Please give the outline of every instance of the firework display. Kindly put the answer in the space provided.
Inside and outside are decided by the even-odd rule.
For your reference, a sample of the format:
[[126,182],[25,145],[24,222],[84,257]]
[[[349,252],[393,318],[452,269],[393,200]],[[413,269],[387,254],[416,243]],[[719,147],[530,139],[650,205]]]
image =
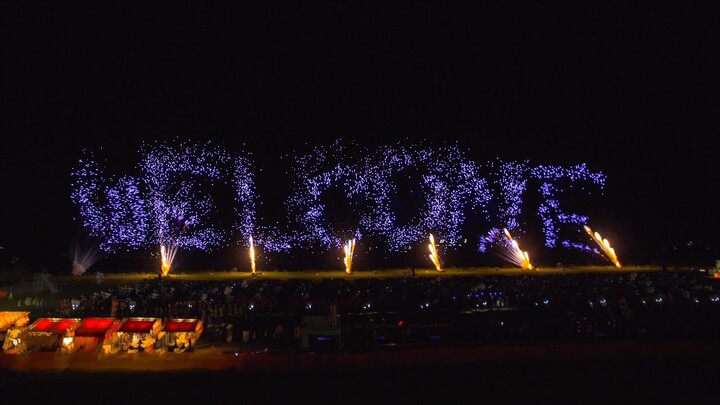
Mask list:
[[[448,246],[455,246],[463,239],[462,226],[466,218],[466,210],[483,206],[490,198],[485,179],[481,178],[477,166],[465,157],[463,152],[456,147],[432,148],[420,146],[398,146],[379,148],[368,162],[365,171],[371,183],[372,194],[370,200],[371,206],[370,215],[365,218],[369,233],[381,236],[390,251],[398,251],[403,248],[417,244],[424,239],[428,230],[432,229],[443,239]],[[410,183],[410,196],[416,208],[397,206],[398,189],[403,182]],[[399,221],[402,210],[411,210],[406,222]]]
[[[585,224],[589,216],[564,212],[561,208],[559,196],[568,189],[575,187],[585,190],[591,187],[602,189],[607,177],[601,173],[590,171],[584,163],[568,168],[553,166],[538,166],[530,170],[531,176],[541,181],[539,189],[543,199],[538,209],[539,216],[542,220],[546,247],[555,248],[559,243],[568,248],[576,247],[578,243],[567,240],[560,240],[558,228],[567,225],[574,230],[578,225]],[[580,245],[580,249],[587,250],[587,246]]]
[[347,242],[343,249],[344,253],[344,257],[343,260],[345,268],[347,274],[352,274],[352,261],[355,248],[355,238]]
[[494,186],[491,204],[493,209],[488,212],[488,216],[495,225],[479,240],[479,251],[484,252],[490,248],[490,244],[497,240],[495,234],[502,228],[513,230],[520,228],[519,217],[522,212],[523,196],[527,191],[529,183],[537,183],[537,189],[541,197],[537,210],[543,225],[542,229],[546,247],[555,248],[559,245],[565,248],[592,251],[591,247],[579,240],[561,239],[560,230],[566,228],[573,232],[579,224],[585,223],[588,219],[587,215],[566,212],[561,206],[561,196],[570,190],[577,189],[589,194],[600,191],[604,188],[606,178],[602,173],[590,171],[584,163],[570,167],[540,165],[532,168],[527,161],[515,162],[506,162],[499,160],[484,165],[484,171],[490,179],[489,184]]
[[[485,179],[479,176],[478,167],[465,157],[457,147],[431,148],[420,146],[386,146],[373,151],[357,150],[352,159],[347,158],[346,146],[335,144],[330,148],[316,148],[314,153],[297,159],[295,173],[298,178],[296,190],[291,199],[291,203],[297,222],[302,227],[296,235],[303,242],[315,241],[329,248],[340,247],[344,235],[349,234],[360,240],[365,235],[380,238],[389,251],[397,252],[422,240],[428,229],[435,229],[451,247],[462,239],[461,229],[467,208],[483,207],[490,198]],[[333,186],[339,188],[357,220],[343,229],[331,229],[326,213],[327,205],[322,198],[323,193]],[[398,206],[398,179],[408,184],[414,207]],[[410,219],[404,223],[399,220],[401,215]]]
[[[362,175],[360,168],[364,165],[359,158],[362,152],[349,153],[350,146],[335,143],[325,148],[315,148],[313,153],[298,157],[295,162],[294,173],[296,179],[294,192],[289,199],[291,221],[299,226],[289,232],[293,240],[292,245],[316,243],[327,249],[334,249],[342,246],[346,234],[361,240],[363,236],[362,228],[367,218],[367,199],[369,187],[369,175]],[[338,191],[337,196],[346,200],[335,202],[350,212],[351,221],[335,225],[327,218],[328,204],[321,197],[332,187]]]
[[521,250],[517,241],[513,238],[508,230],[504,229],[503,231],[508,241],[508,245],[509,253],[507,256],[509,260],[519,266],[524,270],[532,270],[533,266],[530,262],[529,255],[527,251]]
[[164,277],[169,273],[173,266],[174,261],[177,251],[177,245],[172,245],[168,248],[164,245],[160,246],[161,269],[161,273]]
[[102,253],[97,242],[93,241],[87,242],[76,241],[73,253],[73,259],[72,263],[71,274],[75,276],[79,276],[83,274],[94,264],[98,261]]
[[430,253],[428,255],[435,267],[438,272],[442,272],[442,265],[441,261],[435,242],[434,238],[432,234],[429,234],[429,241],[428,248]]
[[[160,252],[162,274],[171,272],[177,251],[192,249],[206,251],[235,242],[249,240],[254,273],[254,242],[261,243],[266,252],[285,252],[312,247],[331,250],[365,239],[371,241],[366,248],[392,253],[407,252],[422,242],[430,230],[449,250],[478,240],[477,251],[486,252],[496,244],[507,249],[514,241],[508,233],[527,226],[527,216],[535,210],[523,206],[530,192],[540,220],[545,247],[596,251],[577,236],[577,225],[588,222],[589,215],[570,212],[579,209],[564,195],[577,190],[589,195],[602,191],[606,178],[602,173],[591,171],[583,164],[567,167],[541,165],[532,167],[528,161],[492,161],[482,164],[475,163],[457,146],[432,147],[419,144],[397,144],[369,149],[338,141],[294,158],[291,176],[292,188],[286,202],[286,218],[277,218],[275,225],[258,223],[255,210],[257,198],[254,180],[254,164],[249,155],[229,153],[216,145],[182,142],[146,144],[139,151],[139,161],[133,174],[106,175],[92,152],[86,152],[73,172],[72,200],[76,205],[83,226],[100,239],[100,248],[106,252],[147,248]],[[217,193],[224,188],[231,188],[234,201],[225,201],[229,193]],[[221,207],[233,206],[233,215],[227,215]],[[519,265],[524,268],[532,267],[527,257]]]
[[600,247],[605,255],[617,268],[621,268],[621,265],[617,257],[615,250],[611,246],[608,240],[603,238],[598,232],[593,232],[589,226],[584,225],[584,229],[591,237]]
[[526,191],[528,179],[528,165],[527,161],[517,162],[506,162],[498,160],[486,163],[483,168],[490,181],[492,188],[492,197],[487,210],[487,216],[491,223],[495,225],[480,241],[479,250],[484,252],[489,247],[483,242],[494,239],[492,235],[498,231],[497,227],[515,229],[519,227],[519,217],[522,212],[523,195]]
[[249,254],[251,266],[251,272],[252,274],[256,274],[256,265],[255,258],[256,258],[254,245],[252,235],[249,239]]
[[250,233],[253,218],[252,179],[250,170],[246,169],[247,159],[234,159],[222,149],[209,143],[201,145],[180,142],[144,145],[140,153],[137,176],[123,176],[116,180],[112,177],[103,178],[99,165],[91,154],[81,160],[73,173],[74,183],[72,199],[78,207],[84,226],[91,230],[92,234],[101,239],[101,248],[107,252],[152,246],[159,247],[161,258],[161,273],[166,274],[171,270],[178,249],[208,250],[226,243],[227,233],[219,224],[212,221],[218,212],[213,192],[221,183],[227,184],[231,177],[236,188],[236,197],[242,208],[238,210],[241,233]]

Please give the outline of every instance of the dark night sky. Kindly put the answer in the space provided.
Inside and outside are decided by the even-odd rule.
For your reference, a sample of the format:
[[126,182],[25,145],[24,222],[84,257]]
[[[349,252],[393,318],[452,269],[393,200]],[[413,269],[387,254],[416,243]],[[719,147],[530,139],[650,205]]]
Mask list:
[[664,262],[687,256],[708,264],[720,256],[716,191],[720,178],[720,169],[712,139],[719,133],[720,9],[716,2],[624,2],[616,6],[577,2],[553,6],[528,2],[505,2],[491,7],[470,2],[451,5],[426,5],[420,2],[303,2],[296,4],[260,2],[224,7],[206,2],[171,2],[164,6],[94,3],[41,6],[12,0],[0,6],[1,26],[0,49],[2,202],[0,236],[4,260],[16,253],[35,265],[49,266],[67,251],[74,230],[68,175],[82,148],[103,146],[111,159],[135,159],[140,142],[177,137],[219,140],[231,149],[244,147],[254,153],[260,165],[306,144],[321,145],[340,137],[369,145],[400,140],[458,141],[469,148],[477,162],[494,158],[529,159],[534,163],[569,164],[584,162],[608,175],[602,220],[615,245],[632,262]]

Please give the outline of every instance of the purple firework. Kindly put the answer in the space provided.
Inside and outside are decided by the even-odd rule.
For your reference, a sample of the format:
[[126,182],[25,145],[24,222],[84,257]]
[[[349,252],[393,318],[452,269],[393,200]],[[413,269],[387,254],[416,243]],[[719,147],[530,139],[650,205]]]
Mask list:
[[[433,231],[449,245],[455,245],[462,237],[460,230],[467,207],[483,206],[489,197],[484,179],[477,176],[477,167],[456,147],[431,148],[418,145],[381,147],[373,151],[336,143],[326,148],[316,148],[314,153],[299,157],[296,162],[296,190],[289,202],[301,230],[294,235],[302,244],[313,240],[328,248],[338,248],[349,238],[361,239],[365,236],[377,237],[384,241],[389,251],[394,252],[425,240],[429,231]],[[337,227],[328,213],[328,204],[322,197],[332,188],[339,189],[345,204],[351,209],[355,219],[349,226]],[[412,208],[398,203],[398,181],[409,183],[417,196],[417,203]],[[398,211],[410,212],[410,220],[403,224]]]
[[[499,159],[479,166],[456,146],[431,147],[418,144],[382,146],[372,150],[338,142],[296,158],[294,166],[294,188],[287,201],[288,217],[283,228],[256,223],[256,199],[252,160],[247,156],[232,155],[209,143],[202,145],[175,142],[143,145],[136,173],[117,177],[105,176],[92,153],[86,153],[73,173],[72,201],[78,206],[82,224],[101,240],[100,248],[106,252],[147,247],[172,252],[182,249],[208,250],[225,244],[231,229],[236,230],[241,244],[253,237],[267,251],[287,251],[293,247],[319,246],[330,249],[340,248],[349,239],[373,238],[392,253],[423,242],[429,233],[435,234],[444,246],[451,247],[462,245],[470,234],[481,234],[478,249],[484,252],[497,240],[496,235],[502,228],[514,232],[524,226],[523,217],[534,211],[522,207],[526,194],[537,190],[539,203],[537,207],[547,248],[564,247],[589,251],[594,249],[583,242],[582,225],[588,222],[587,214],[568,212],[576,198],[566,195],[577,190],[590,195],[604,187],[605,175],[590,170],[583,164],[569,167],[549,166],[532,166],[526,161],[505,162]],[[234,203],[236,223],[231,225],[220,221],[222,207]],[[225,201],[223,193],[215,193],[224,186],[232,187],[235,201]],[[577,233],[576,241],[568,231]]]
[[123,176],[116,180],[103,177],[98,165],[91,155],[81,160],[79,165],[73,173],[74,183],[72,198],[78,207],[84,225],[91,229],[92,234],[102,238],[101,249],[108,251],[153,246],[157,248],[164,247],[165,251],[174,252],[180,249],[208,250],[225,244],[228,233],[212,222],[219,210],[214,191],[224,184],[232,183],[236,190],[236,200],[242,205],[236,209],[240,219],[239,227],[242,234],[251,233],[254,216],[253,181],[247,158],[234,159],[222,149],[209,143],[202,145],[180,142],[144,145],[141,150],[137,176]]

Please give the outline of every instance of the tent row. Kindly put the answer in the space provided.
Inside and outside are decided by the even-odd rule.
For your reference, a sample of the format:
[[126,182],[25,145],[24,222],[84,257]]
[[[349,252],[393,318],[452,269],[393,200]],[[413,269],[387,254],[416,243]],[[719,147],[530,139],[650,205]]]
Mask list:
[[66,353],[87,353],[152,352],[157,351],[180,352],[192,350],[203,331],[202,321],[197,319],[171,319],[132,317],[122,319],[98,317],[90,318],[40,318],[28,326],[29,321],[28,312],[0,312],[0,338],[4,352],[14,354],[29,352],[56,351]]

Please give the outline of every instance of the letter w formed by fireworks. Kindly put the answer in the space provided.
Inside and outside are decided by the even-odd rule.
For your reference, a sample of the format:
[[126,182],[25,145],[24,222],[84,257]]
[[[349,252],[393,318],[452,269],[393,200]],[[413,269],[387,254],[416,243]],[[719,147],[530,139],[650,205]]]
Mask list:
[[[212,198],[223,182],[232,179],[236,187],[251,187],[253,183],[245,159],[234,159],[221,149],[212,145],[192,145],[180,144],[159,144],[143,147],[138,167],[139,173],[138,177],[122,176],[113,185],[111,179],[102,178],[101,172],[92,155],[82,160],[73,173],[74,183],[72,199],[77,206],[84,225],[90,229],[93,235],[101,237],[101,248],[106,251],[128,250],[143,247],[152,247],[161,253],[161,272],[165,275],[173,268],[175,255],[178,249],[208,250],[225,243],[227,232],[217,227],[213,220],[219,209]],[[240,218],[246,220],[240,225],[242,233],[249,233],[252,220],[254,216],[252,194],[236,190],[236,198],[241,204]]]

